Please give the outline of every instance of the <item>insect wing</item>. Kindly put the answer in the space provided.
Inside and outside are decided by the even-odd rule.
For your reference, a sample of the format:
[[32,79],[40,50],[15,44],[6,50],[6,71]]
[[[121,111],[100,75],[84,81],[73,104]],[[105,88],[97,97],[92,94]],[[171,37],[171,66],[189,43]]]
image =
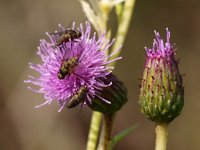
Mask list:
[[76,107],[78,105],[84,100],[77,95],[74,95],[67,104],[67,107],[70,108]]
[[67,102],[67,107],[70,108],[76,107],[78,105],[82,102],[84,102],[84,100],[86,97],[87,92],[88,90],[86,86],[82,86],[76,94],[72,96],[68,103]]
[[50,35],[56,35],[60,36],[66,33],[64,32],[66,31],[62,31],[58,32],[50,33]]

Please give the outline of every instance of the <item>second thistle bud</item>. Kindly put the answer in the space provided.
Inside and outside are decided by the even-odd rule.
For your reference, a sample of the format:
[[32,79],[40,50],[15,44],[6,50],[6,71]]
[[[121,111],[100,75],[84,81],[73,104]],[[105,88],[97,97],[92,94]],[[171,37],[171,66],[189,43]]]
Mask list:
[[167,28],[167,40],[165,45],[162,38],[161,40],[159,33],[155,32],[156,38],[154,41],[152,50],[146,48],[147,56],[144,68],[143,74],[143,78],[141,82],[141,86],[139,99],[139,103],[141,107],[141,111],[151,120],[158,123],[168,123],[172,121],[176,117],[180,114],[184,103],[184,88],[182,84],[182,77],[180,73],[179,74],[178,61],[174,58],[175,53],[174,49],[171,45],[169,41],[170,37],[170,33]]
[[[107,87],[105,87],[101,90],[99,92],[101,97],[95,96],[91,104],[88,104],[93,110],[98,111],[104,113],[113,113],[119,110],[127,101],[127,91],[122,82],[118,80],[118,78],[111,73],[105,78],[99,78],[99,80],[105,84],[110,84],[111,82],[111,85]],[[103,101],[102,99],[103,97]]]

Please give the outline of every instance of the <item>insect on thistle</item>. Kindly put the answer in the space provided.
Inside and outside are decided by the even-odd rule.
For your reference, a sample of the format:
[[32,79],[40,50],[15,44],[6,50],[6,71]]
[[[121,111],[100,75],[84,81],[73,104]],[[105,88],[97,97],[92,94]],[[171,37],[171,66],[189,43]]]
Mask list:
[[58,35],[58,37],[56,41],[56,46],[59,46],[63,44],[64,43],[66,43],[70,41],[75,41],[81,37],[82,35],[82,34],[79,30],[65,29],[67,30],[55,33],[50,33],[53,35]]
[[86,97],[86,95],[88,91],[88,90],[87,86],[84,85],[72,96],[67,104],[67,107],[70,108],[76,107],[78,105],[82,102],[83,102]]
[[63,61],[59,70],[57,74],[57,77],[60,79],[64,79],[66,76],[71,74],[74,70],[74,68],[78,65],[79,57],[77,56],[73,56],[75,57],[72,57],[68,59]]

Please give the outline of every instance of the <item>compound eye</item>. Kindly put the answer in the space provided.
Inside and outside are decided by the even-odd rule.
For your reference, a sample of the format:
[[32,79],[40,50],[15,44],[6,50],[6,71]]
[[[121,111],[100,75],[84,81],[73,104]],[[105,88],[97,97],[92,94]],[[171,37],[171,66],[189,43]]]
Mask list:
[[80,31],[76,31],[76,35],[78,39],[80,36],[81,38],[82,34]]
[[81,37],[82,35],[82,33],[80,32],[78,32],[78,36]]

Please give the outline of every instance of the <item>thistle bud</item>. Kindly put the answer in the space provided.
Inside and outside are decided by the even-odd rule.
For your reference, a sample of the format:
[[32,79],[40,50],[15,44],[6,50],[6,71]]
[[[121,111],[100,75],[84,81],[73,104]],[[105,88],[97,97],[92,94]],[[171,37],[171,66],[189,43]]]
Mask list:
[[181,111],[184,104],[184,88],[182,84],[182,77],[179,71],[178,65],[178,61],[175,57],[175,51],[173,47],[170,43],[170,32],[166,28],[167,34],[167,40],[164,44],[163,39],[161,39],[159,33],[155,31],[156,39],[154,40],[152,49],[146,48],[146,60],[143,73],[143,78],[141,82],[141,86],[139,98],[139,103],[142,111],[145,115],[147,117],[151,120],[157,123],[168,123],[170,122],[179,115]]
[[119,110],[127,101],[127,91],[122,82],[118,80],[118,78],[112,74],[111,73],[105,78],[99,78],[100,81],[104,84],[112,84],[109,86],[105,87],[101,90],[99,90],[99,96],[97,93],[94,99],[93,98],[92,103],[91,103],[87,105],[93,109],[93,110],[98,111],[104,113],[112,113]]

